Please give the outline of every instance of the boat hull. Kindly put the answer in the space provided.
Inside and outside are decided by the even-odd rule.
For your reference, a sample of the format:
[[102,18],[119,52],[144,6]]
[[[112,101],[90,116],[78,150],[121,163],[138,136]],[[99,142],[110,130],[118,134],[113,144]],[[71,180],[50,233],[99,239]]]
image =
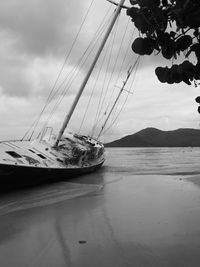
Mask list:
[[0,191],[4,191],[8,189],[25,188],[23,187],[35,186],[43,184],[52,182],[56,182],[70,179],[81,175],[88,174],[94,172],[99,169],[102,165],[104,161],[97,163],[99,164],[84,167],[64,168],[46,168],[27,166],[20,166],[4,164],[0,164],[0,180],[1,186]]
[[38,185],[49,182],[56,182],[60,180],[67,180],[74,177],[93,172],[100,168],[105,159],[104,154],[104,148],[102,144],[90,138],[73,134],[69,134],[59,142],[59,146],[55,147],[52,145],[54,140],[47,141],[43,140],[23,141],[4,141],[0,142],[0,190],[8,187],[19,188],[26,186]]

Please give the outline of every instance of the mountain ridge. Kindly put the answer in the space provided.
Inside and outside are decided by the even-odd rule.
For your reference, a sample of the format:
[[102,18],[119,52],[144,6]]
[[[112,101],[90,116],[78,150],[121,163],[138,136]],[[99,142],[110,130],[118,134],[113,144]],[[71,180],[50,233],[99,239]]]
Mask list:
[[143,129],[135,133],[113,141],[105,144],[106,147],[200,147],[200,129],[185,128],[181,128],[174,130],[165,131],[157,129],[158,128],[149,127],[144,129]]

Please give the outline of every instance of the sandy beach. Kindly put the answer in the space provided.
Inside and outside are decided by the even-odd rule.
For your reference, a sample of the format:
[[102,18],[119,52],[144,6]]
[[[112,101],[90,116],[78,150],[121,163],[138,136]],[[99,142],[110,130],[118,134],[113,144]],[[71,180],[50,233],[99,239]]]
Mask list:
[[130,171],[115,172],[108,164],[97,173],[72,180],[74,181],[60,183],[8,194],[0,197],[0,266],[8,267],[17,266],[23,267],[36,266],[48,267],[63,266],[83,266],[108,267],[112,266],[157,267],[194,267],[199,266],[200,260],[200,189],[199,185],[200,176],[164,175],[159,174],[143,175],[135,175]]

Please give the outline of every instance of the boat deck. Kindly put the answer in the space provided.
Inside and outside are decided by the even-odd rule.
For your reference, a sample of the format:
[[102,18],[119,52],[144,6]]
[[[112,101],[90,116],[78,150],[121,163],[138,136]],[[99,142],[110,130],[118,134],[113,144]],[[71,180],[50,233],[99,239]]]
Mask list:
[[103,145],[90,139],[91,141],[86,140],[81,136],[71,135],[61,140],[58,147],[53,147],[53,140],[44,140],[40,141],[36,140],[32,141],[19,141],[4,141],[0,142],[0,165],[10,165],[43,168],[52,168],[56,169],[69,168],[69,169],[76,168],[82,168],[100,164],[104,160],[103,155],[104,150]]

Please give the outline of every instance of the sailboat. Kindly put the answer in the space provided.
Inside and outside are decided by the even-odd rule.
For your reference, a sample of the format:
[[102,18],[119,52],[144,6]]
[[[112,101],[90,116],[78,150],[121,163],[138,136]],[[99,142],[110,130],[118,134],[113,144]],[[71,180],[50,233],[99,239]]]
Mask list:
[[0,172],[1,182],[6,181],[4,182],[12,181],[12,183],[19,183],[20,180],[25,184],[31,184],[46,181],[55,180],[59,177],[66,179],[95,171],[101,167],[105,160],[105,150],[102,142],[89,136],[65,132],[66,129],[73,114],[86,85],[95,66],[110,34],[123,6],[125,0],[121,0],[114,12],[113,17],[97,52],[88,70],[68,113],[64,119],[63,124],[59,132],[56,136],[51,132],[47,138],[45,133],[50,129],[46,127],[36,140],[24,140],[2,141],[0,143]]

